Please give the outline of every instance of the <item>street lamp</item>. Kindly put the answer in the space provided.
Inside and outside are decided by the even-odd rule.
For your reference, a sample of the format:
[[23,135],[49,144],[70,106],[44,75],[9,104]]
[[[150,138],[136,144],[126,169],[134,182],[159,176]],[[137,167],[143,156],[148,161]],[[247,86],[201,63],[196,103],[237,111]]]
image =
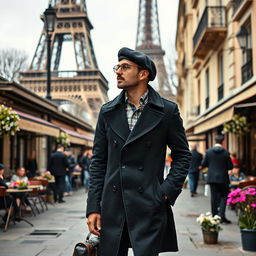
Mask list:
[[236,35],[237,39],[241,49],[246,50],[248,45],[247,44],[248,33],[245,27],[242,26],[239,31]]
[[49,3],[49,7],[45,10],[44,14],[44,18],[45,30],[47,34],[47,93],[46,98],[50,100],[51,100],[51,34],[54,30],[55,29],[56,13],[55,9]]

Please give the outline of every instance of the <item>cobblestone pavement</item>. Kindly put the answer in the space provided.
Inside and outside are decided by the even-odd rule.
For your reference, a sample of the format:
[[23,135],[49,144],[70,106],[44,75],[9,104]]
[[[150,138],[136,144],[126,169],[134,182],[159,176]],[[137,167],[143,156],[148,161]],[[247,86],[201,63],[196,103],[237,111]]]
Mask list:
[[[73,193],[72,197],[65,197],[66,203],[63,204],[49,205],[49,210],[34,217],[28,216],[28,220],[34,224],[34,228],[23,222],[15,224],[11,223],[7,232],[0,232],[0,256],[72,256],[72,251],[75,243],[83,240],[88,232],[84,217],[86,197],[82,189]],[[216,255],[234,256],[239,255],[256,255],[256,253],[243,252],[241,248],[240,235],[237,223],[237,218],[232,210],[227,209],[227,217],[232,220],[232,224],[223,226],[223,230],[219,233],[219,243],[216,245],[204,245],[202,241],[202,236],[200,228],[195,218],[201,213],[208,212],[210,208],[209,197],[203,196],[203,187],[201,186],[197,197],[191,198],[188,189],[185,189],[176,202],[174,209],[179,246],[180,251],[176,253],[163,253],[162,256],[178,255],[182,256],[205,255],[209,256]],[[129,256],[133,255],[131,250]]]

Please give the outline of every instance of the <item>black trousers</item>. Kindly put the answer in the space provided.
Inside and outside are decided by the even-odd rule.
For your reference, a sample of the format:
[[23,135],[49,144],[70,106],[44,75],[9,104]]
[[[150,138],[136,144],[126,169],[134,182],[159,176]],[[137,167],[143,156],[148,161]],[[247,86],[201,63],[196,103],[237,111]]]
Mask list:
[[131,248],[131,244],[129,235],[127,226],[127,222],[125,221],[122,234],[120,242],[119,249],[117,256],[127,256],[128,254],[128,249]]
[[229,188],[228,184],[216,183],[212,183],[208,185],[210,185],[211,195],[211,203],[212,215],[219,215],[220,217],[225,218],[225,213],[227,196],[229,192]]
[[63,200],[63,196],[65,187],[65,175],[60,175],[62,176],[55,176],[55,188],[56,190],[54,192],[54,200],[57,201],[61,201]]

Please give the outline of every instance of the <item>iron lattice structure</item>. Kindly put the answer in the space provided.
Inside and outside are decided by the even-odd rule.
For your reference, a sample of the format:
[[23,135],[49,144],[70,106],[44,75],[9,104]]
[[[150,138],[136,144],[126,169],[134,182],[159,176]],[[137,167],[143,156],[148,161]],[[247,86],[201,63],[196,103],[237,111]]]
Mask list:
[[152,86],[160,93],[160,95],[170,100],[175,100],[175,96],[172,91],[168,77],[164,61],[164,57],[165,53],[162,48],[161,43],[160,33],[159,26],[158,11],[157,0],[139,0],[139,7],[138,22],[136,44],[136,49],[143,52],[149,56],[153,59],[156,65],[157,69],[157,78],[152,82]]
[[[51,33],[51,95],[54,101],[65,107],[66,110],[77,116],[84,117],[88,122],[90,119],[94,125],[100,108],[102,104],[108,101],[107,90],[108,92],[108,85],[107,81],[99,69],[94,51],[93,45],[90,32],[93,27],[87,14],[86,4],[85,0],[49,0],[50,4],[55,8],[57,17],[54,32]],[[47,34],[44,27],[30,67],[28,71],[23,73],[21,81],[22,85],[36,93],[44,97],[46,93],[47,57]],[[63,44],[66,42],[72,42],[74,53],[69,55],[75,56],[75,69],[67,70],[63,71],[59,70],[61,58],[63,54]],[[45,19],[42,15],[40,19]]]

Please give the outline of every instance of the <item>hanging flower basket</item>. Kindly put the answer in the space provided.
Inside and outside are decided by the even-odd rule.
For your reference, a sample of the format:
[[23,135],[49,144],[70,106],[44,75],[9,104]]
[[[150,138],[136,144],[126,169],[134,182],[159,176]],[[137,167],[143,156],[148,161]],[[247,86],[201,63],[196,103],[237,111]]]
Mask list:
[[70,146],[70,142],[68,134],[64,132],[60,132],[60,135],[59,136],[55,138],[57,143],[63,145],[65,147],[66,147]]
[[18,124],[18,123],[20,119],[17,113],[10,108],[3,106],[5,105],[0,105],[0,137],[4,135],[15,135],[16,132],[20,130]]
[[224,130],[225,132],[229,132],[238,135],[243,135],[249,132],[249,125],[247,121],[247,118],[244,116],[238,115],[240,114],[235,114],[232,119],[232,120],[224,124]]

